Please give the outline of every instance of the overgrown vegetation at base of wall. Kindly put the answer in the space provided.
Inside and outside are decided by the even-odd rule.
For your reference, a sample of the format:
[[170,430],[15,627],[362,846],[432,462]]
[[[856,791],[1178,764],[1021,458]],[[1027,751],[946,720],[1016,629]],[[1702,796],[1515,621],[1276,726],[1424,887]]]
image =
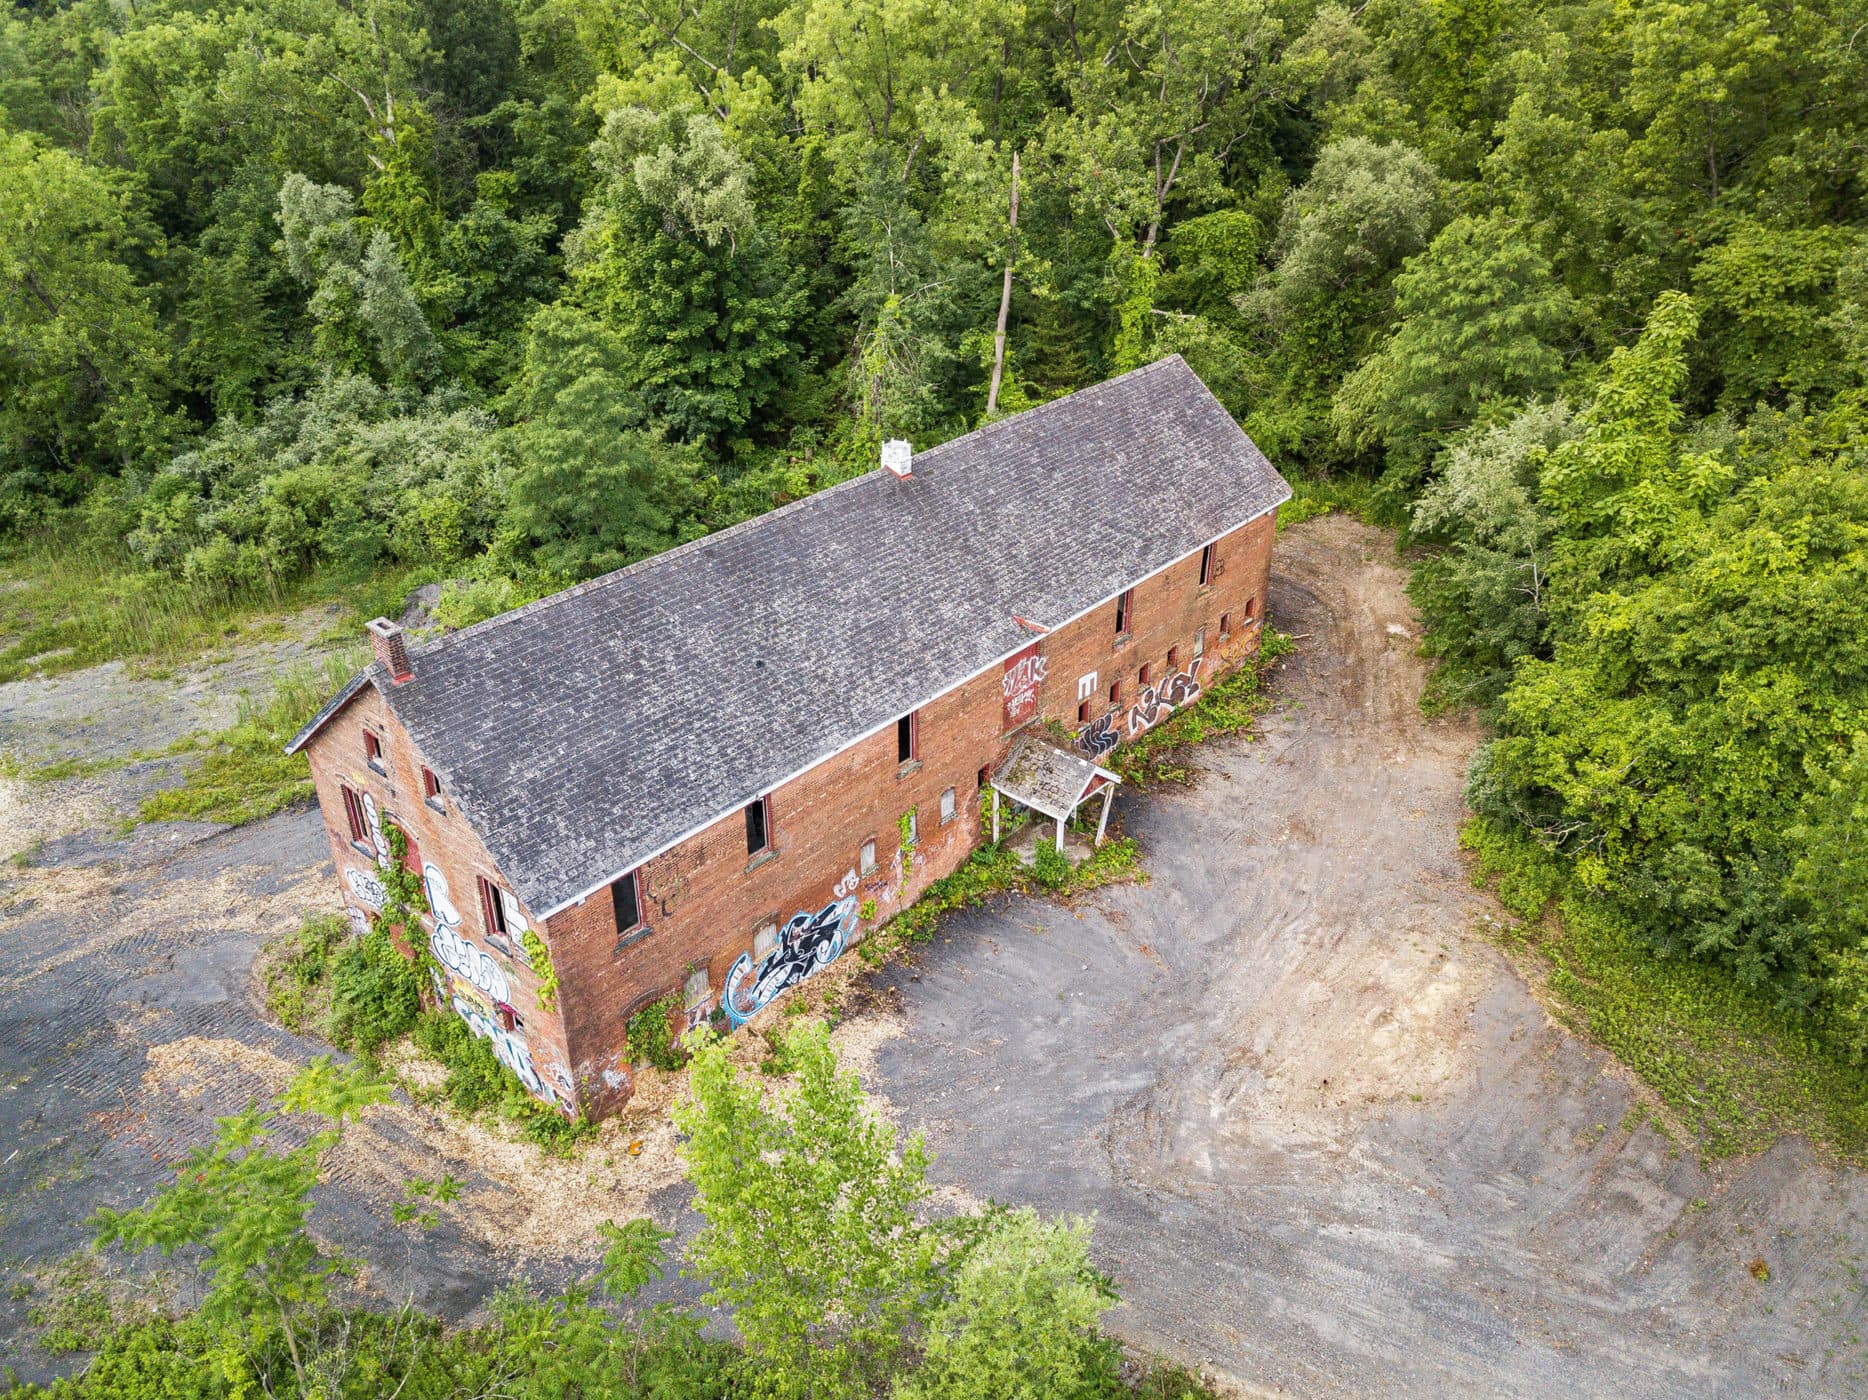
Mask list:
[[1462,845],[1475,854],[1475,880],[1490,886],[1519,921],[1501,934],[1507,948],[1524,955],[1552,997],[1556,1014],[1574,1029],[1597,1040],[1637,1073],[1714,1158],[1763,1149],[1784,1132],[1799,1132],[1851,1162],[1868,1162],[1868,1069],[1848,1063],[1831,1042],[1813,1032],[1807,1017],[1777,1004],[1767,992],[1742,987],[1718,967],[1677,953],[1668,955],[1617,920],[1613,907],[1575,882],[1565,863],[1519,830],[1476,818],[1462,831]]
[[[545,1296],[519,1280],[497,1292],[486,1323],[451,1329],[411,1304],[378,1310],[362,1305],[346,1285],[356,1263],[330,1253],[307,1228],[324,1161],[349,1125],[389,1093],[367,1068],[317,1060],[288,1086],[275,1107],[222,1120],[217,1140],[179,1165],[176,1182],[133,1210],[101,1209],[93,1219],[99,1246],[182,1254],[200,1274],[200,1307],[186,1316],[118,1311],[95,1285],[95,1255],[82,1258],[83,1276],[35,1317],[42,1347],[95,1350],[89,1367],[75,1378],[5,1392],[22,1400],[243,1400],[258,1395],[344,1400],[501,1396],[521,1400],[1213,1400],[1209,1388],[1179,1367],[1127,1354],[1100,1326],[1117,1294],[1089,1262],[1090,1222],[997,1207],[965,1217],[936,1214],[925,1174],[930,1159],[918,1136],[904,1142],[837,1062],[822,1022],[793,1026],[783,1038],[794,1081],[782,1094],[735,1068],[718,1038],[697,1048],[690,1099],[679,1107],[683,1164],[702,1223],[685,1259],[709,1306],[731,1310],[738,1341],[713,1340],[698,1314],[638,1300],[639,1290],[664,1272],[667,1233],[645,1219],[601,1225],[602,1261],[566,1293]],[[411,1181],[391,1220],[415,1244],[456,1199],[448,1182]],[[292,1148],[278,1131],[286,1114],[329,1123]]]
[[1130,838],[1112,838],[1085,859],[1048,880],[1040,869],[1026,866],[1006,843],[982,845],[958,870],[930,884],[913,904],[893,917],[859,946],[859,954],[872,966],[878,965],[904,944],[926,941],[946,914],[979,904],[995,895],[1038,892],[1066,897],[1135,877],[1138,858],[1137,844]]
[[1265,675],[1277,659],[1295,650],[1288,635],[1268,629],[1262,634],[1260,650],[1223,679],[1207,687],[1195,705],[1178,711],[1148,731],[1121,744],[1106,760],[1106,765],[1132,787],[1141,788],[1152,782],[1186,782],[1191,775],[1185,750],[1206,740],[1247,731],[1269,702],[1264,692]]
[[405,1082],[404,1088],[417,1102],[443,1102],[465,1116],[491,1115],[514,1126],[521,1135],[550,1152],[565,1152],[595,1132],[584,1118],[570,1118],[531,1094],[512,1071],[449,1009],[424,1008],[424,995],[432,998],[425,947],[414,960],[402,953],[381,923],[359,938],[340,916],[313,916],[262,955],[267,1008],[288,1030],[319,1036],[379,1070],[396,1044],[404,1041],[441,1071],[439,1084]]

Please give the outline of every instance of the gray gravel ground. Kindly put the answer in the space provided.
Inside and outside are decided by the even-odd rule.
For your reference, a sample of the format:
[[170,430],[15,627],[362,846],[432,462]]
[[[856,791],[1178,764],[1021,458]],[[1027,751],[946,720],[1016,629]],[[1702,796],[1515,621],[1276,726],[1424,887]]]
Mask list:
[[[1650,1128],[1622,1129],[1637,1098],[1613,1062],[1552,1022],[1480,930],[1495,907],[1471,889],[1454,854],[1464,765],[1476,736],[1463,723],[1423,721],[1415,703],[1423,673],[1401,571],[1379,534],[1329,518],[1281,536],[1270,612],[1279,628],[1308,635],[1277,685],[1283,704],[1256,742],[1221,742],[1200,755],[1210,770],[1193,790],[1124,801],[1152,879],[1074,911],[1023,901],[953,921],[914,969],[884,974],[899,991],[907,1031],[882,1052],[872,1085],[928,1132],[937,1177],[986,1198],[1096,1216],[1097,1256],[1126,1299],[1112,1319],[1125,1334],[1231,1378],[1248,1391],[1308,1395],[1708,1396],[1868,1394],[1867,1321],[1857,1268],[1868,1254],[1868,1179],[1818,1162],[1797,1142],[1708,1173]],[[1760,1254],[1771,1268],[1768,1284],[1745,1271]]]
[[[1327,518],[1281,535],[1273,602],[1277,625],[1308,636],[1278,682],[1282,705],[1259,739],[1211,745],[1197,786],[1118,802],[1153,878],[1068,909],[1024,899],[953,920],[913,964],[881,973],[903,1031],[882,1044],[871,1084],[938,1152],[934,1175],[961,1194],[1097,1215],[1097,1252],[1127,1299],[1112,1319],[1122,1331],[1256,1391],[1314,1395],[1868,1395],[1859,1265],[1868,1254],[1868,1178],[1820,1162],[1796,1142],[1707,1173],[1650,1128],[1622,1129],[1636,1095],[1611,1062],[1552,1023],[1482,931],[1497,909],[1469,887],[1452,849],[1471,728],[1419,718],[1417,637],[1385,536]],[[0,1264],[11,1272],[77,1248],[96,1204],[131,1204],[171,1178],[171,1163],[322,1047],[266,1023],[250,969],[263,941],[331,900],[316,816],[301,810],[234,832],[181,824],[50,841],[0,889]],[[590,1221],[646,1198],[658,1219],[692,1230],[681,1188],[629,1187],[630,1162],[505,1160],[428,1112],[404,1108],[374,1116],[337,1166],[316,1218],[335,1243],[369,1261],[372,1286],[463,1318],[518,1269],[552,1287],[592,1262]],[[399,1181],[448,1170],[467,1183],[462,1209],[423,1242],[387,1223]],[[23,1303],[0,1294],[0,1361],[41,1376],[53,1366],[28,1343]],[[30,708],[0,687],[0,721]],[[1743,1267],[1762,1254],[1773,1276],[1761,1285]]]

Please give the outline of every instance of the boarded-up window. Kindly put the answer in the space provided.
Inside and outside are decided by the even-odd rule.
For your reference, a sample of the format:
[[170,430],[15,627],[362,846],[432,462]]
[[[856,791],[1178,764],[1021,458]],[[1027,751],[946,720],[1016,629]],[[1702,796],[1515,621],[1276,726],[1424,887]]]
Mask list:
[[876,867],[876,841],[872,839],[862,843],[860,854],[860,873],[866,875],[874,871]]
[[956,813],[956,796],[955,789],[950,787],[942,792],[940,800],[940,819],[943,824],[952,821]]

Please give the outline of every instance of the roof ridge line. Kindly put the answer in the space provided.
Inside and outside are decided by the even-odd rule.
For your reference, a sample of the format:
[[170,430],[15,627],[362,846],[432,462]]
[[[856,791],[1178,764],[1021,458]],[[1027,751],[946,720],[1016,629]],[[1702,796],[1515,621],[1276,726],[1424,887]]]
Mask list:
[[[579,583],[410,648],[411,659],[439,650],[470,634],[483,634],[518,618],[532,616],[560,602],[605,588],[627,575],[650,572],[649,568],[779,517],[884,474],[878,466],[722,528],[704,534],[617,569]],[[993,430],[1014,420],[1042,414],[1046,409],[1156,369],[1171,362],[1185,363],[1177,351],[1131,370],[1059,396],[1017,414],[1008,414],[925,450],[916,456],[932,455]]]

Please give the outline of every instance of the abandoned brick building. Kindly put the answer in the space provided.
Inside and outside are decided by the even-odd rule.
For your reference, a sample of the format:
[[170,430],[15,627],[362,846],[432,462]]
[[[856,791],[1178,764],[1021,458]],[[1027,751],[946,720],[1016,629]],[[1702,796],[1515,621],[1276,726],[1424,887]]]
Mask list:
[[[1277,508],[1290,490],[1190,369],[1175,356],[915,454],[892,442],[879,469],[700,540],[450,635],[415,645],[387,620],[370,624],[376,656],[291,741],[308,754],[347,909],[360,927],[385,899],[376,871],[398,826],[433,910],[422,923],[446,985],[437,989],[533,1091],[570,1111],[611,1112],[631,1091],[625,1021],[643,1006],[674,993],[690,1024],[720,1009],[734,1026],[887,919],[966,859],[993,823],[990,789],[1058,816],[1115,780],[1095,761],[1186,703],[1257,647]],[[541,954],[558,979],[554,1006],[540,1008]],[[1052,720],[1074,735],[1073,754],[1051,742]]]

